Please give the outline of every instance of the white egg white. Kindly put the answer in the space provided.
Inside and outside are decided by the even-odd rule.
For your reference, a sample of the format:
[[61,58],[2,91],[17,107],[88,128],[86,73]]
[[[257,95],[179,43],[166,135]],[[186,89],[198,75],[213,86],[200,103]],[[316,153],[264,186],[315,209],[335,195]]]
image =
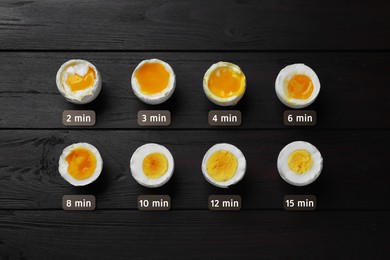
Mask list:
[[[295,186],[305,186],[310,184],[316,180],[319,176],[322,170],[323,164],[323,159],[320,153],[316,147],[311,144],[307,142],[301,141],[296,141],[287,145],[283,148],[279,154],[277,162],[277,166],[280,176],[288,183]],[[312,167],[305,173],[300,174],[293,171],[289,168],[288,163],[288,159],[292,152],[297,150],[304,150],[308,151],[311,155],[313,162]]]
[[[84,104],[92,102],[99,94],[101,90],[102,84],[102,80],[99,72],[95,66],[91,63],[85,60],[77,59],[73,59],[64,63],[60,68],[57,73],[56,77],[56,81],[57,87],[59,91],[66,99],[68,101],[75,104]],[[74,91],[73,92],[67,83],[67,79],[68,75],[72,75],[77,74],[83,76],[88,72],[89,66],[95,71],[96,77],[94,82],[92,86],[84,90]]]
[[[86,143],[75,143],[65,148],[59,159],[59,171],[62,177],[68,182],[74,186],[84,186],[89,184],[95,181],[100,175],[103,168],[103,161],[101,156],[98,150],[93,145]],[[67,161],[66,162],[66,158],[75,148],[84,148],[89,150],[93,153],[96,158],[96,164],[97,162],[96,168],[94,172],[89,178],[81,180],[76,179],[71,176],[68,172],[68,167],[69,165]]]
[[[282,103],[287,106],[291,108],[297,109],[306,107],[313,103],[317,97],[320,91],[320,82],[318,77],[314,71],[309,67],[304,64],[294,64],[287,66],[280,71],[276,79],[275,84],[275,89],[277,96]],[[308,76],[311,80],[313,84],[314,89],[312,94],[309,98],[305,99],[296,99],[289,96],[288,91],[288,84],[291,78],[297,74],[302,74]]]
[[[245,92],[246,88],[246,81],[245,74],[244,74],[239,66],[232,63],[220,61],[212,65],[206,72],[203,78],[203,88],[204,92],[209,100],[215,104],[217,105],[224,106],[232,106],[236,105],[243,96]],[[242,93],[238,94],[238,95],[225,98],[219,97],[217,96],[209,89],[208,84],[211,74],[217,69],[221,67],[227,67],[238,73],[242,73],[244,76],[244,85]]]
[[[172,155],[169,150],[165,147],[161,145],[153,143],[149,143],[139,147],[133,154],[130,161],[130,168],[132,175],[137,182],[143,186],[151,188],[159,187],[163,185],[169,181],[173,174],[174,168],[174,160]],[[163,154],[166,158],[168,162],[168,168],[165,174],[160,177],[155,179],[149,178],[144,174],[142,166],[145,157],[152,153],[159,153]]]
[[[161,60],[153,58],[155,59],[144,60],[140,63],[138,65],[135,69],[132,74],[131,83],[134,94],[143,102],[151,105],[155,105],[160,104],[166,101],[171,97],[174,92],[176,85],[176,76],[171,66],[167,63]],[[164,67],[168,72],[170,76],[169,79],[168,85],[162,92],[151,95],[149,95],[142,93],[140,85],[135,75],[139,68],[147,63],[158,63],[164,66]]]
[[[245,157],[241,151],[236,146],[226,143],[221,143],[213,146],[208,150],[203,158],[202,165],[202,172],[206,180],[210,183],[218,187],[222,188],[226,188],[237,183],[244,177],[246,170],[246,161]],[[232,178],[226,181],[218,181],[214,179],[208,174],[207,169],[207,163],[210,157],[216,152],[222,150],[226,150],[233,154],[236,158],[238,162],[236,173]]]

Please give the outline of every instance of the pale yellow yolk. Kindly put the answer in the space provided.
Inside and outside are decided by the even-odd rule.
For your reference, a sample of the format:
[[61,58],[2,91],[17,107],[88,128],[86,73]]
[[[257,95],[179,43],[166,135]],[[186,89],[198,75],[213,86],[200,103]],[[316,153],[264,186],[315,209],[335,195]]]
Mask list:
[[206,168],[208,173],[214,180],[219,181],[227,181],[234,177],[234,174],[235,176],[238,165],[238,161],[236,157],[230,152],[226,150],[221,150],[216,152],[211,155],[207,162],[207,166]]
[[238,95],[242,92],[244,88],[245,78],[244,74],[239,72],[234,71],[232,68],[226,67],[219,67],[212,72],[209,78],[208,85],[211,92],[215,95],[221,98],[227,98]]
[[151,95],[159,93],[166,89],[168,86],[170,74],[161,63],[145,63],[136,71],[135,76],[139,82],[141,92],[147,95]]
[[168,161],[165,155],[161,153],[155,152],[157,153],[152,153],[146,156],[143,161],[142,168],[144,173],[147,177],[151,179],[155,179],[160,177],[164,175],[167,172],[168,168]]
[[290,97],[297,99],[306,99],[310,97],[312,95],[314,88],[313,84],[311,80],[308,76],[301,74],[297,74],[292,77],[288,83],[288,93]]
[[77,148],[73,150],[67,155],[66,160],[68,163],[68,173],[74,178],[80,180],[86,179],[92,176],[95,171],[97,164],[96,156],[88,149],[84,148]]
[[288,162],[289,169],[298,174],[303,174],[310,170],[313,164],[313,162],[311,154],[306,150],[297,150],[293,152],[289,155]]
[[96,78],[96,74],[93,68],[89,67],[88,71],[84,76],[80,76],[80,75],[76,73],[73,75],[68,75],[67,80],[66,79],[67,84],[71,89],[72,91],[76,91],[88,89],[88,88],[92,87]]

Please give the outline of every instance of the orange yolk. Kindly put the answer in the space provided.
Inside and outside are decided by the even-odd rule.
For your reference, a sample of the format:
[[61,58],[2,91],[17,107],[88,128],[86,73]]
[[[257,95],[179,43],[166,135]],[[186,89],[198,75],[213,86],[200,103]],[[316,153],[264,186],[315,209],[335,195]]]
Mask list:
[[314,88],[313,84],[311,80],[308,76],[301,74],[297,74],[292,77],[288,83],[288,93],[290,97],[297,99],[306,99],[310,97],[312,95]]
[[68,75],[67,80],[66,79],[67,85],[72,89],[70,90],[74,91],[84,90],[92,86],[96,78],[96,75],[94,70],[90,67],[86,75],[82,76],[76,73],[73,75]]
[[146,156],[143,161],[142,168],[144,173],[147,177],[151,179],[155,179],[160,177],[164,175],[167,172],[168,168],[168,161],[165,155],[161,153],[155,152],[157,153],[152,153]]
[[245,78],[243,74],[235,71],[228,67],[219,67],[212,72],[209,79],[208,86],[211,92],[215,95],[222,98],[228,98],[237,95],[243,91],[244,82]]
[[140,89],[143,94],[150,95],[156,94],[161,92],[168,87],[169,80],[170,74],[161,63],[145,63],[136,71],[135,76],[137,79],[140,86]]
[[76,148],[70,152],[66,158],[66,160],[68,163],[68,173],[74,178],[80,180],[86,179],[92,176],[97,166],[96,157],[89,149],[83,148]]

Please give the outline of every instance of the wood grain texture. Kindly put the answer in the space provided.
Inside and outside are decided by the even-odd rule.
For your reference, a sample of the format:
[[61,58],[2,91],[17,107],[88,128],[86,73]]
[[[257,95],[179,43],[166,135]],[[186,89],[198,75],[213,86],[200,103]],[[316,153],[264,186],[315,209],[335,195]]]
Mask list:
[[[389,156],[388,145],[390,141],[389,131],[370,131],[322,131],[298,130],[284,131],[280,130],[260,131],[182,131],[61,131],[31,131],[26,130],[10,131],[3,130],[0,139],[0,209],[61,209],[62,195],[77,194],[94,194],[97,198],[97,209],[137,209],[136,199],[139,194],[167,194],[172,196],[172,209],[207,209],[207,197],[213,194],[238,194],[243,197],[243,209],[283,209],[283,195],[300,194],[313,194],[318,196],[318,209],[355,209],[390,210],[389,174],[385,170]],[[294,187],[284,182],[277,172],[276,163],[279,152],[286,144],[298,140],[304,140],[316,145],[324,159],[324,168],[318,180],[306,187]],[[171,180],[165,186],[155,189],[143,188],[132,178],[129,168],[129,161],[132,154],[139,146],[151,141],[165,145],[173,154],[175,161],[175,172]],[[248,167],[244,179],[238,184],[228,189],[215,188],[205,180],[201,172],[201,162],[206,152],[213,144],[227,141],[237,146],[245,155]],[[58,172],[58,159],[65,147],[76,142],[89,142],[98,148],[104,160],[104,169],[98,181],[84,188],[73,187],[61,178]]]
[[341,0],[333,3],[320,2],[307,0],[289,1],[232,1],[217,0],[209,1],[166,1],[138,0],[134,1],[118,0],[112,1],[98,0],[88,1],[68,0],[52,1],[48,0],[26,1],[2,0],[0,4],[0,49],[34,49],[41,50],[54,49],[77,50],[105,49],[114,50],[321,50],[337,50],[389,49],[390,23],[388,18],[389,2],[385,0],[366,1],[362,0],[358,1]]
[[299,213],[276,211],[245,211],[230,213],[219,213],[203,211],[172,211],[163,213],[127,211],[101,211],[77,214],[59,211],[0,211],[0,258],[5,259],[166,259],[289,259],[327,259],[335,257],[346,259],[381,259],[390,252],[386,238],[390,231],[389,219],[390,215],[388,211],[367,212],[351,211]]
[[[205,71],[214,63],[220,60],[225,60],[238,64],[247,76],[248,84],[245,96],[234,109],[240,109],[243,114],[243,123],[238,129],[287,129],[283,124],[283,113],[287,108],[277,99],[274,88],[276,76],[282,68],[289,64],[302,62],[312,67],[319,76],[321,83],[321,91],[317,100],[309,108],[318,111],[318,123],[315,129],[390,128],[390,122],[388,118],[390,89],[388,85],[390,78],[388,71],[388,63],[390,52],[360,52],[356,53],[334,52],[265,52],[229,53],[209,52],[205,53],[183,52],[162,53],[158,52],[126,52],[122,53],[110,52],[0,52],[0,58],[3,64],[0,70],[0,128],[64,128],[61,121],[62,111],[72,109],[94,109],[97,114],[97,123],[94,128],[113,128],[130,129],[139,128],[136,117],[140,109],[169,109],[172,113],[171,129],[194,129],[198,128],[211,129],[207,121],[207,111],[214,109],[226,109],[212,104],[203,93],[202,82]],[[89,105],[79,106],[67,102],[58,92],[55,82],[55,76],[60,65],[71,58],[81,58],[89,60],[95,64],[102,75],[103,89],[98,99]],[[171,99],[162,105],[156,106],[147,105],[136,98],[131,89],[130,80],[132,72],[141,60],[155,57],[162,59],[170,63],[177,74],[177,88]]]

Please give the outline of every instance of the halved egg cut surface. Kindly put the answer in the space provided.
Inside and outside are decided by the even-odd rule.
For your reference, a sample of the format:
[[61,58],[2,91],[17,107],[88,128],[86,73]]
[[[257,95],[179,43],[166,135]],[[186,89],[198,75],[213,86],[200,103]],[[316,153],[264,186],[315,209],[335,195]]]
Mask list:
[[135,76],[137,79],[140,86],[140,89],[143,94],[150,95],[156,94],[161,92],[167,88],[169,83],[170,73],[166,69],[163,64],[155,62],[156,63],[145,63],[136,71]]
[[313,160],[311,154],[311,153],[306,150],[300,149],[301,150],[296,150],[292,152],[289,156],[288,161],[288,165],[291,171],[292,171],[299,174],[303,174],[307,172],[312,168],[313,164]]
[[86,148],[79,147],[74,149],[67,155],[66,160],[68,163],[68,173],[74,178],[78,180],[82,180],[91,177],[94,173],[96,169],[97,165],[97,161],[96,157],[93,152]]
[[237,72],[231,68],[227,67],[219,67],[214,70],[211,74],[208,82],[208,86],[211,92],[215,95],[222,98],[227,98],[238,95],[243,91],[245,82],[245,78],[243,73]]
[[148,178],[153,179],[159,178],[165,174],[167,172],[168,168],[168,161],[165,155],[161,153],[156,152],[148,155],[144,158],[142,165],[142,169],[144,173]]
[[314,88],[312,80],[307,76],[303,74],[294,74],[290,80],[289,80],[287,88],[289,96],[296,99],[306,99],[310,97],[312,95]]
[[94,83],[96,78],[96,74],[93,68],[89,67],[87,72],[84,76],[80,76],[80,75],[76,73],[72,75],[70,73],[68,76],[66,80],[67,84],[71,89],[73,91],[85,90],[93,86]]
[[238,161],[236,157],[230,152],[226,150],[220,150],[218,151],[217,151],[212,154],[207,162],[207,171],[210,177],[217,181],[227,181],[233,178],[236,173],[238,165]]

